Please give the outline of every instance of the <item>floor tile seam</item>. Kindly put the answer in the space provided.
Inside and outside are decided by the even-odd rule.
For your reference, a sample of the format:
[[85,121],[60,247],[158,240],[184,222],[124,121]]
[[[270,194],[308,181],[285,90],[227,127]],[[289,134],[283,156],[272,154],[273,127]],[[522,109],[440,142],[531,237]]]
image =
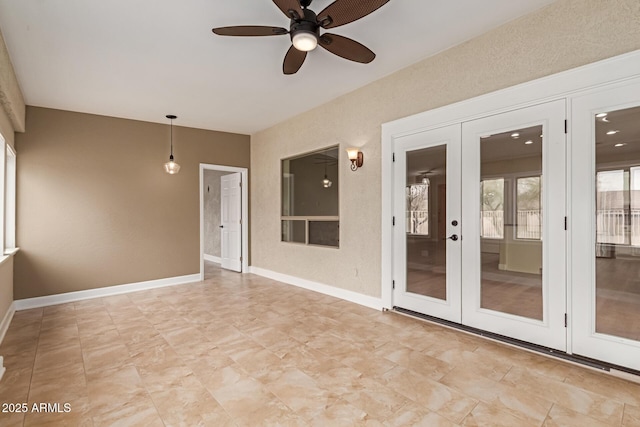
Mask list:
[[473,399],[477,401],[476,402],[466,415],[458,422],[458,421],[452,419],[444,414],[439,412],[440,411],[432,411],[452,422],[453,424],[460,425],[464,425],[465,420],[469,417],[470,417],[477,407],[481,404],[481,400]]
[[[37,349],[39,346],[42,330],[42,326],[43,316],[41,316],[40,321],[40,331],[36,345],[36,351],[34,355],[33,360],[31,367],[31,371],[29,381],[29,386],[27,394],[27,400],[31,394],[31,387],[33,383],[34,379],[35,366],[37,354]],[[25,420],[26,416],[24,419],[23,417],[23,427]],[[44,310],[43,313],[44,315]]]
[[[134,365],[134,366],[144,388],[156,411],[156,414],[163,424],[166,427],[167,425],[163,416],[158,407],[158,404],[154,398],[152,392],[148,389],[143,377],[138,369],[138,366]],[[215,400],[215,398],[211,394],[209,390],[200,382],[196,375],[192,372],[195,378],[198,382],[209,395]],[[201,415],[199,419],[202,419]],[[219,404],[219,402],[215,401]]]
[[[589,399],[594,400],[594,397],[598,398],[604,401],[609,401],[623,406],[627,403],[621,400],[595,392],[589,389],[585,388],[566,382],[566,377],[564,377],[562,381],[558,381],[552,377],[547,376],[543,374],[543,375],[547,380],[549,382],[554,382],[565,386],[567,392],[573,395],[576,391],[584,393]],[[524,368],[528,375],[535,376],[537,371],[532,371],[527,368]],[[592,416],[579,411],[574,411],[593,418],[596,418]],[[546,399],[545,397],[536,393],[540,398]]]
[[[596,391],[595,391],[590,387],[588,388],[574,384],[571,382],[566,382],[571,380],[566,376],[563,382],[571,386],[602,396],[608,400],[612,400],[625,405],[636,406],[640,407],[640,400],[631,402],[633,399],[627,400],[627,397],[623,396],[619,396],[615,398],[603,395]],[[638,391],[640,394],[640,385],[637,385]],[[636,384],[629,381],[630,384]],[[607,378],[609,377],[604,377]]]
[[[509,414],[521,420],[526,423],[530,424],[535,419],[528,417],[522,412],[517,410],[518,409],[513,409],[502,404],[502,409],[506,410]],[[555,402],[550,401],[548,400],[544,400],[550,405],[546,412],[544,416],[539,422],[538,427],[542,427],[544,423]],[[496,403],[495,401],[488,403],[495,405]],[[499,396],[495,399],[500,402]]]

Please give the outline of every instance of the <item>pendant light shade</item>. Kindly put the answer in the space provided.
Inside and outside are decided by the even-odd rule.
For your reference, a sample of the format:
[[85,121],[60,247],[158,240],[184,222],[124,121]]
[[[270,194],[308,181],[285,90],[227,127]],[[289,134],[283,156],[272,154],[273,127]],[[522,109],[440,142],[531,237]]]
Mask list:
[[178,117],[174,115],[167,115],[166,117],[171,120],[170,125],[171,132],[170,143],[170,153],[169,162],[165,163],[164,166],[165,172],[169,174],[177,174],[180,169],[180,165],[174,161],[173,151],[172,132],[172,126],[173,120]]

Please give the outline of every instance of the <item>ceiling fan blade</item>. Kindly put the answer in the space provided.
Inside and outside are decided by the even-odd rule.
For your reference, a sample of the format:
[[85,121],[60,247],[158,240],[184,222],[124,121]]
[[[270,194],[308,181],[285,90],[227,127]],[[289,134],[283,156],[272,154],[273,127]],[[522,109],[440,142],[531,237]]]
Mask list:
[[319,44],[328,51],[345,59],[361,63],[370,63],[376,57],[375,53],[360,43],[348,38],[334,34],[324,33],[319,39]]
[[360,19],[376,10],[386,4],[390,0],[361,0],[357,1],[351,0],[336,0],[316,15],[317,19],[321,26],[326,29],[338,27]]
[[299,0],[272,0],[276,5],[288,18],[293,19],[298,19],[304,16],[304,13],[301,7]]
[[298,50],[292,45],[288,51],[285,57],[283,65],[283,70],[284,74],[288,75],[295,74],[300,68],[304,62],[307,56],[307,52]]
[[271,36],[288,34],[289,31],[284,28],[279,27],[259,26],[231,26],[227,27],[213,28],[212,30],[215,34],[223,36]]

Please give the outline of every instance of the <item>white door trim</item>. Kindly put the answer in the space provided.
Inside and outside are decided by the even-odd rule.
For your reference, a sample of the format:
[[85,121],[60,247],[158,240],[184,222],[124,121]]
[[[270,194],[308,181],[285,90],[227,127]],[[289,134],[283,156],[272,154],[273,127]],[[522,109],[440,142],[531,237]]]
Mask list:
[[382,257],[381,270],[381,299],[384,308],[391,309],[393,305],[392,283],[393,279],[393,256],[394,252],[392,219],[394,214],[393,195],[394,180],[393,175],[393,152],[396,138],[436,128],[467,121],[563,98],[571,99],[588,90],[640,76],[640,50],[625,54],[504,89],[390,122],[382,125],[381,151],[382,197],[381,228],[381,253]]
[[199,220],[200,232],[200,281],[204,280],[204,187],[203,183],[204,175],[204,170],[211,170],[229,172],[233,173],[236,172],[241,173],[241,177],[242,185],[241,189],[242,205],[242,225],[241,229],[242,235],[242,255],[241,272],[245,273],[249,272],[248,248],[249,244],[248,233],[249,226],[248,203],[249,198],[248,195],[248,168],[234,167],[220,165],[206,164],[201,163],[199,166],[199,194],[200,216]]

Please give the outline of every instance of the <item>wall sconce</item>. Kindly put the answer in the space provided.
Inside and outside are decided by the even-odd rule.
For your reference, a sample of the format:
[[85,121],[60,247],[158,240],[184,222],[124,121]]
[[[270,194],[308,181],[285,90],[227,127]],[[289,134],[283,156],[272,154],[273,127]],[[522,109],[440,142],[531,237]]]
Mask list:
[[351,162],[351,169],[352,171],[356,171],[359,167],[362,167],[363,163],[363,153],[358,150],[358,148],[350,148],[346,150],[348,154],[348,157]]

